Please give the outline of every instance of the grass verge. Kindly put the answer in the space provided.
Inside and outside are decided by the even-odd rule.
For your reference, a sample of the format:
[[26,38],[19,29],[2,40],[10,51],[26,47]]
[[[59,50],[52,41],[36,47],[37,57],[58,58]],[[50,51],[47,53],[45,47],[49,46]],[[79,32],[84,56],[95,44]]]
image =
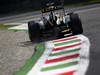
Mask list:
[[80,6],[87,5],[100,3],[100,0],[89,0],[87,1],[74,3],[73,2],[71,3],[65,3],[65,6]]
[[13,27],[18,25],[8,25],[0,24],[0,30],[8,30],[8,28]]
[[44,43],[42,43],[38,44],[35,48],[36,52],[34,53],[33,54],[31,58],[27,60],[26,64],[21,68],[19,72],[14,73],[14,75],[26,75],[29,71],[29,70],[33,69],[32,68],[41,56],[43,53],[45,49]]
[[11,31],[17,32],[18,31],[29,31],[26,29],[8,29]]

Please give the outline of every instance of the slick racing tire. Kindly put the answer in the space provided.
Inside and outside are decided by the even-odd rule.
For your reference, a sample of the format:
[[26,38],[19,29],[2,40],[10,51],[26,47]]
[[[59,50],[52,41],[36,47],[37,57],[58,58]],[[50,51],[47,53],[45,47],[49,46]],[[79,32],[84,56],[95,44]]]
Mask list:
[[29,21],[28,24],[28,28],[29,38],[31,42],[37,42],[38,38],[39,40],[40,35],[39,35],[40,33],[40,29],[39,24],[33,21]]
[[69,25],[72,31],[72,33],[73,35],[82,34],[83,32],[82,24],[78,14],[72,13],[70,13],[69,16],[70,16],[70,20]]
[[36,43],[37,43],[50,40],[54,40],[56,37],[57,33],[55,32],[57,32],[55,27],[51,27],[50,29],[49,24],[47,24],[43,25],[43,26],[38,23],[34,22],[35,21],[31,21],[29,22],[28,23],[28,28],[29,38],[31,42]]

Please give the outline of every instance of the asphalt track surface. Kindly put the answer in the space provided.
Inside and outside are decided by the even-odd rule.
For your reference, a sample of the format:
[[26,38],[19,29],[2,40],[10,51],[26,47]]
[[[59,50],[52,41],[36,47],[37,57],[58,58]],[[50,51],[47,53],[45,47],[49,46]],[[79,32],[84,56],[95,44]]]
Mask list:
[[[95,5],[90,5],[86,6],[78,7],[73,8],[73,7],[68,8],[69,11],[76,11],[74,12],[79,13],[80,16],[83,24],[84,31],[84,35],[88,37],[89,38],[91,43],[90,56],[90,65],[86,75],[100,75],[100,65],[99,67],[100,63],[100,4],[93,4]],[[40,12],[38,11],[36,12],[32,12],[25,14],[26,13],[16,16],[7,17],[3,18],[0,18],[0,23],[24,23],[30,20],[36,20],[40,19],[37,17],[40,17]],[[21,39],[26,36],[23,35],[23,33],[22,31],[21,33],[22,35],[19,37],[23,37]],[[1,33],[3,32],[7,32],[5,31],[0,31]],[[8,73],[10,73],[5,75],[11,75],[9,74],[11,73],[7,72]],[[16,68],[16,65],[12,65],[15,66]],[[10,68],[9,65],[8,68]],[[8,34],[10,34],[9,32]],[[18,35],[18,32],[17,33]]]

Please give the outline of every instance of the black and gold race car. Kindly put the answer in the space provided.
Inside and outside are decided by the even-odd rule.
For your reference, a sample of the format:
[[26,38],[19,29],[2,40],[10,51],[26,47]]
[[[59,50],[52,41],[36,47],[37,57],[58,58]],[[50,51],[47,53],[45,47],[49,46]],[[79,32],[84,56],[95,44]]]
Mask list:
[[64,6],[64,1],[62,0],[46,0],[46,2],[41,3],[42,7],[41,12],[42,12],[41,17],[41,21],[37,22],[33,21],[29,21],[28,23],[28,27],[29,37],[31,41],[32,42],[36,43],[37,42],[41,42],[51,40],[58,39],[66,37],[75,35],[80,34],[82,34],[83,33],[82,24],[80,19],[77,13],[70,12],[70,13],[65,11]]

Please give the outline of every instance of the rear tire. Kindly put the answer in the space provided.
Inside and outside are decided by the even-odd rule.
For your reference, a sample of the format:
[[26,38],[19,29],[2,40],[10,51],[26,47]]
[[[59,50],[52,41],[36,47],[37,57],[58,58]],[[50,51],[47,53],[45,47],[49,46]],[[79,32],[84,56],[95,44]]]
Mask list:
[[73,35],[82,34],[83,32],[82,24],[78,14],[70,13],[69,16],[70,16],[70,20],[69,25],[72,31]]
[[37,42],[40,36],[40,29],[39,24],[33,21],[29,21],[31,22],[28,22],[28,26],[29,38],[31,42]]

